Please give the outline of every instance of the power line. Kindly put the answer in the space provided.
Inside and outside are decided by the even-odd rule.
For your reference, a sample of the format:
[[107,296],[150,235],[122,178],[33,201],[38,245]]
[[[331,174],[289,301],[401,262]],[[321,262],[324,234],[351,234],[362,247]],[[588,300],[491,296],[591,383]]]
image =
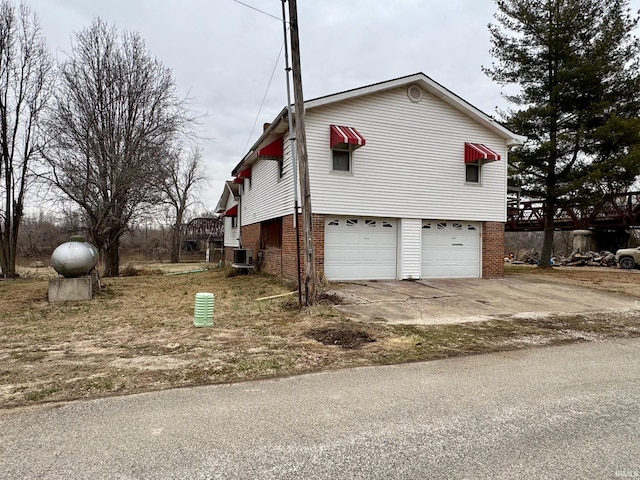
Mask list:
[[246,152],[252,137],[262,109],[264,105],[265,101],[271,85],[278,65],[280,61],[280,59],[284,46],[282,43],[277,57],[266,89],[262,100],[257,114],[253,124],[251,130],[249,137],[245,146],[244,151]]
[[251,9],[268,16],[277,20],[281,23],[282,19],[271,14],[267,12],[261,10],[257,8],[242,2],[238,0],[233,0],[234,2],[244,6]]

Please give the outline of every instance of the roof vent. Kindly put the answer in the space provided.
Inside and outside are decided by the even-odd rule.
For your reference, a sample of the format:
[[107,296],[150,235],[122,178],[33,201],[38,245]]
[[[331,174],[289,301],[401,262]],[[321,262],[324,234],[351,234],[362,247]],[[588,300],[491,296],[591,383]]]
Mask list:
[[410,85],[407,90],[407,94],[409,98],[412,102],[417,103],[421,101],[423,97],[423,93],[421,88],[416,85]]

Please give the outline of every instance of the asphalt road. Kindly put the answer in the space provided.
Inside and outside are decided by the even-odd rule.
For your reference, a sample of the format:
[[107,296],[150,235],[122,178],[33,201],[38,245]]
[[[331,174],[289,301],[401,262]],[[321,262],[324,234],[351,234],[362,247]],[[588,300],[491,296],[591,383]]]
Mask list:
[[591,479],[640,478],[640,339],[545,348],[397,366],[354,369],[267,381],[179,390],[67,404],[62,407],[0,411],[0,479],[483,479]]

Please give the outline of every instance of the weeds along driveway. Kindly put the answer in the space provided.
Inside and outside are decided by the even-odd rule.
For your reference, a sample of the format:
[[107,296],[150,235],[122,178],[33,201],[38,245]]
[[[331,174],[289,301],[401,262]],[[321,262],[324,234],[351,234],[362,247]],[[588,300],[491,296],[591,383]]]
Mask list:
[[[0,408],[5,408],[116,395],[178,387],[230,382],[355,366],[397,363],[570,342],[640,335],[640,314],[636,308],[540,316],[496,315],[489,320],[454,324],[402,325],[392,323],[398,309],[378,314],[377,321],[356,321],[332,304],[333,295],[326,295],[315,307],[298,310],[295,295],[263,301],[255,299],[290,292],[295,288],[266,275],[229,276],[227,271],[218,269],[183,275],[166,276],[151,266],[136,276],[104,279],[106,287],[90,302],[47,303],[47,275],[27,274],[15,281],[0,281]],[[597,280],[592,272],[557,271],[537,274],[542,280],[581,287],[590,285],[609,299],[623,294],[640,296],[640,278],[632,272],[602,269]],[[215,293],[214,327],[208,328],[193,327],[194,296],[199,292]],[[426,289],[452,301],[451,309],[463,302],[454,300],[458,292],[439,286],[425,285]],[[469,296],[475,308],[496,308],[474,300],[495,301],[495,296],[478,297],[479,293]],[[515,270],[504,279],[507,286],[513,280],[526,280]],[[583,301],[584,288],[573,301]],[[485,283],[479,282],[477,292],[482,291]],[[412,288],[412,284],[402,282],[401,287]],[[193,269],[194,265],[184,265],[185,270]]]

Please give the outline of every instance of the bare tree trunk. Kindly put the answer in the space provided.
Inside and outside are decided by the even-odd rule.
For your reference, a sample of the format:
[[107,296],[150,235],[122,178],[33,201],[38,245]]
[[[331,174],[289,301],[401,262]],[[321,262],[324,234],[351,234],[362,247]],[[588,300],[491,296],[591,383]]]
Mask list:
[[109,241],[103,253],[104,261],[104,268],[103,277],[113,277],[119,275],[119,265],[120,261],[119,252],[119,247],[120,237],[119,235]]
[[182,215],[178,214],[176,217],[176,221],[172,228],[171,250],[170,253],[170,263],[180,263],[181,239],[181,235]]
[[554,218],[556,202],[548,198],[544,205],[544,237],[539,268],[551,268],[551,258],[553,249],[554,227]]

